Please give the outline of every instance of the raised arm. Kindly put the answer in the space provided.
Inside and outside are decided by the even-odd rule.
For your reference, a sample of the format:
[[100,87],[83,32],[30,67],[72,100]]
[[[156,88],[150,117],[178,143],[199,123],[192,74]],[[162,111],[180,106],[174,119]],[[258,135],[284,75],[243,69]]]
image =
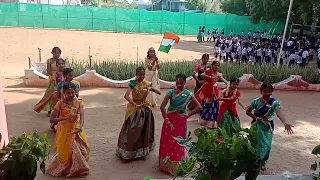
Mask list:
[[227,85],[229,85],[229,82],[225,79],[224,79],[222,74],[219,75],[219,80],[222,81]]
[[239,105],[244,109],[242,110],[246,110],[246,107],[242,104],[240,96],[237,101]]

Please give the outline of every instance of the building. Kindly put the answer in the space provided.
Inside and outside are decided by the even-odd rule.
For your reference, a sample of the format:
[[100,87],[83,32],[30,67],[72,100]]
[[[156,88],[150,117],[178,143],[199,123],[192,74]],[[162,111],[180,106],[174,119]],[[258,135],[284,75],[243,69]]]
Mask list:
[[186,1],[184,0],[160,0],[159,2],[155,2],[154,9],[157,10],[166,10],[174,12],[186,11],[187,10],[185,6]]

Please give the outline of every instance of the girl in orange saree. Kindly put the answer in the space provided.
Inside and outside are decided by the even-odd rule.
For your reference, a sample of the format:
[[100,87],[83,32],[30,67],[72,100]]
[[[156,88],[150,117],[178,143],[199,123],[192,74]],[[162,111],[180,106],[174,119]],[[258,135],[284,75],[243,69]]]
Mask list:
[[[53,56],[53,58],[51,58],[48,60],[47,61],[47,67],[46,72],[49,78],[49,83],[44,95],[42,99],[35,105],[34,110],[35,111],[38,113],[40,113],[42,111],[47,111],[48,113],[49,118],[51,113],[51,112],[54,106],[53,105],[52,98],[55,91],[55,88],[58,82],[58,80],[62,80],[61,77],[62,77],[62,73],[57,73],[61,67],[59,69],[59,60],[64,60],[60,58],[61,53],[61,49],[58,47],[54,47],[51,52]],[[62,70],[64,68],[65,64],[64,62]],[[61,65],[62,67],[62,64],[60,64]]]
[[76,88],[74,84],[70,82],[63,83],[63,88],[64,96],[63,101],[59,101],[56,105],[54,110],[51,116],[50,123],[58,123],[57,128],[56,136],[54,142],[54,148],[57,148],[57,152],[55,156],[51,160],[46,170],[46,174],[57,177],[63,176],[68,177],[81,177],[85,176],[89,174],[89,166],[87,162],[89,158],[89,146],[86,137],[85,133],[82,128],[84,124],[84,110],[83,108],[84,104],[82,100],[76,98],[75,93]]
[[[179,144],[174,138],[175,137],[187,138],[187,118],[198,112],[201,108],[200,104],[196,100],[192,92],[184,88],[186,81],[186,76],[183,74],[178,74],[176,77],[176,89],[169,90],[164,99],[160,107],[164,121],[162,127],[160,142],[159,155],[159,166],[160,170],[172,173],[175,171],[177,165],[182,159],[185,155],[185,148]],[[187,113],[187,106],[191,101],[195,106],[195,108]],[[166,111],[166,105],[170,100],[170,105]]]

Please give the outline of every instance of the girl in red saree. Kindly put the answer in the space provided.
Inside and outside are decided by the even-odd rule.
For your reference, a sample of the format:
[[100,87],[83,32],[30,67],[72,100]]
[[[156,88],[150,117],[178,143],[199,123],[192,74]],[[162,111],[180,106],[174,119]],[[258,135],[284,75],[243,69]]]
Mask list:
[[199,103],[201,104],[202,108],[200,112],[200,118],[198,123],[203,126],[205,126],[209,128],[216,128],[217,126],[218,113],[219,107],[219,103],[217,100],[219,94],[219,90],[217,86],[217,83],[219,80],[225,82],[223,83],[228,84],[228,81],[223,78],[221,73],[218,72],[220,64],[219,61],[214,61],[213,60],[211,69],[206,70],[202,75],[205,79],[205,81],[201,88],[196,92],[195,96]]
[[[164,99],[160,107],[164,120],[161,133],[159,152],[159,166],[160,170],[172,173],[175,171],[177,165],[182,159],[185,155],[185,148],[179,144],[174,138],[175,137],[187,138],[187,118],[191,116],[199,111],[201,107],[193,95],[193,93],[188,90],[184,88],[186,81],[186,76],[182,74],[178,74],[176,77],[176,89],[169,90]],[[190,101],[195,104],[195,108],[187,113],[187,106]],[[166,105],[170,100],[170,105],[166,111]]]
[[229,136],[232,136],[240,126],[240,120],[237,112],[236,105],[236,101],[244,110],[246,109],[240,101],[240,92],[237,88],[240,82],[238,78],[233,78],[230,80],[230,84],[229,88],[224,89],[220,94],[218,99],[217,100],[221,102],[220,104],[218,116],[218,123],[220,128],[224,127],[227,132]]

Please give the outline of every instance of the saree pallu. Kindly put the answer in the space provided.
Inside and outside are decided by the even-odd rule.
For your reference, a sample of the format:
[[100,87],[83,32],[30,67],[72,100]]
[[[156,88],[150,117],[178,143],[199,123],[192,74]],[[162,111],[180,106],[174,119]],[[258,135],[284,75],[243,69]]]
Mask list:
[[179,114],[176,112],[172,112],[167,114],[167,118],[168,117],[170,122],[173,126],[173,129],[171,129],[167,122],[164,122],[162,128],[160,141],[159,156],[159,166],[160,170],[172,173],[175,171],[178,164],[186,154],[186,151],[184,147],[178,144],[178,142],[172,137],[177,137],[186,138],[187,123],[187,119],[185,114]]
[[[131,159],[143,157],[147,156],[153,149],[155,145],[154,138],[154,132],[155,126],[154,121],[154,117],[151,109],[144,106],[137,109],[127,117],[122,127],[121,131],[119,135],[117,147],[117,155],[124,159]],[[135,108],[132,104],[128,104],[127,112],[132,105]]]
[[49,83],[44,95],[40,101],[35,105],[34,110],[35,111],[38,113],[39,113],[42,111],[48,111],[53,110],[53,108],[58,101],[59,100],[54,97],[56,96],[53,96],[55,92],[55,87],[57,83],[57,79],[60,78],[60,73],[55,72],[54,71],[52,76],[49,76]]

